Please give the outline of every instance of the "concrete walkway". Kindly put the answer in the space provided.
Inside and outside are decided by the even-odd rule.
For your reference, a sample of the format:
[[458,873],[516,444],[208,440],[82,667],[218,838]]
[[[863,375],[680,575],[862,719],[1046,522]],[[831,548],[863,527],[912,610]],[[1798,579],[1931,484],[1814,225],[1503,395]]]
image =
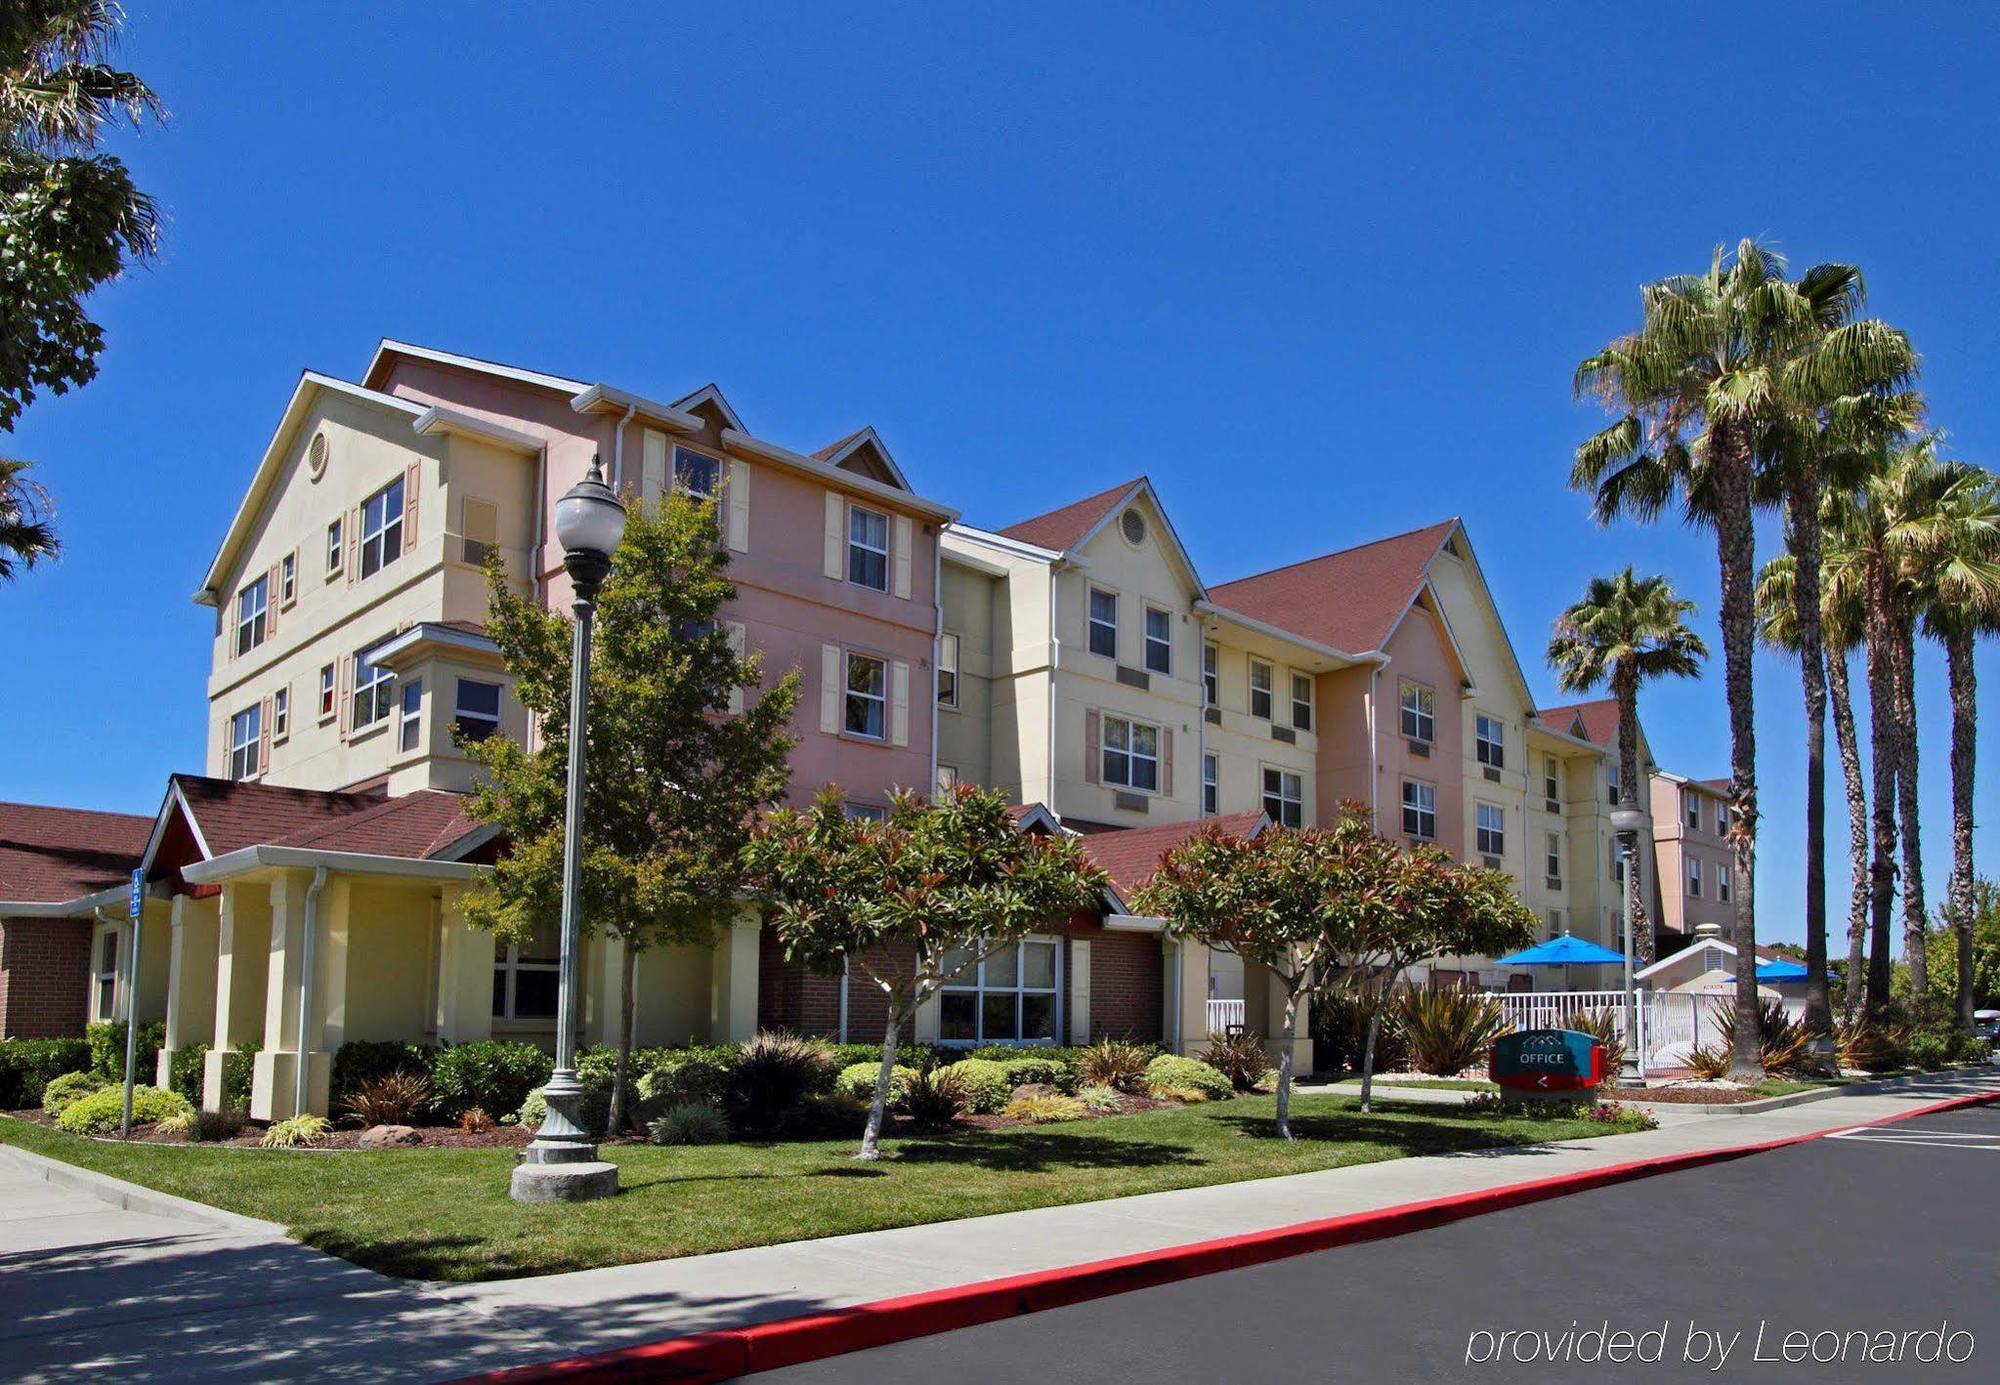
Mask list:
[[459,1286],[418,1286],[380,1276],[287,1241],[278,1229],[56,1166],[48,1183],[45,1160],[0,1150],[0,1379],[308,1378],[437,1379],[782,1317],[1673,1154],[1841,1129],[1958,1095],[2000,1090],[2000,1068],[1913,1081],[1895,1092],[1846,1095],[1751,1116],[1662,1114],[1659,1131],[1558,1144],[1421,1158],[521,1280]]

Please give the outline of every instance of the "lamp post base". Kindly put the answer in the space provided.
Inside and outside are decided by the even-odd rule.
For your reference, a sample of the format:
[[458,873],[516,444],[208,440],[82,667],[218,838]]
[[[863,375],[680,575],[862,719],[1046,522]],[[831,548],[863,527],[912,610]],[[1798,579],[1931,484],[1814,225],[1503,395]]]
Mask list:
[[607,1162],[564,1162],[560,1163],[523,1163],[516,1166],[510,1180],[510,1198],[521,1203],[581,1202],[612,1196],[619,1191],[618,1166]]
[[1623,1065],[1615,1080],[1615,1086],[1621,1090],[1646,1090],[1646,1081],[1635,1064]]

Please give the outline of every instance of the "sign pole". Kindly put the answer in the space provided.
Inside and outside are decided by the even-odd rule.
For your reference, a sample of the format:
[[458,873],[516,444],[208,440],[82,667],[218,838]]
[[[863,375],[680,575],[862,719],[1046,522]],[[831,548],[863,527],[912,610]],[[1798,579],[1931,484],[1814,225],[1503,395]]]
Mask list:
[[137,1009],[141,933],[143,925],[144,883],[143,870],[134,868],[131,875],[128,912],[132,925],[132,943],[129,951],[125,1023],[127,1028],[120,1138],[129,1141],[131,1131],[136,1047]]

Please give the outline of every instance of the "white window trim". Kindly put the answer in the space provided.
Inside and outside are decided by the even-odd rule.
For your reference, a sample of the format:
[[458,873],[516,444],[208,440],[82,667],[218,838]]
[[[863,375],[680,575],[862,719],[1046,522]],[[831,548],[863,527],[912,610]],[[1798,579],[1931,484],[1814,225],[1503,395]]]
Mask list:
[[1546,836],[1545,865],[1547,878],[1560,881],[1563,877],[1562,863],[1565,853],[1561,832],[1548,832]]
[[[1086,633],[1085,650],[1100,657],[1117,659],[1120,599],[1117,592],[1093,585],[1089,587],[1086,604]],[[1099,595],[1109,599],[1111,606],[1111,619],[1107,622],[1100,619],[1096,613],[1096,599]],[[1110,652],[1096,649],[1095,635],[1099,629],[1108,630],[1110,638]]]
[[[1147,602],[1143,607],[1142,624],[1143,647],[1142,654],[1142,666],[1148,673],[1157,673],[1164,677],[1172,677],[1172,635],[1173,613],[1165,608]],[[1152,634],[1152,620],[1156,615],[1165,621],[1167,633],[1163,639]],[[1163,651],[1161,667],[1152,662],[1156,647]]]
[[[1161,771],[1161,729],[1158,724],[1121,716],[1103,715],[1100,731],[1100,777],[1106,786],[1134,793],[1154,795],[1160,793]],[[1150,762],[1154,767],[1153,786],[1149,788],[1135,783],[1134,769],[1140,761]],[[1153,752],[1148,756],[1137,749],[1137,732],[1143,729],[1153,732]],[[1112,778],[1110,756],[1115,753],[1126,758],[1125,781]],[[1112,745],[1111,728],[1114,724],[1126,727],[1126,745],[1118,748]]]
[[517,1014],[516,982],[520,973],[560,973],[560,959],[525,961],[519,957],[519,944],[511,944],[496,949],[494,970],[505,974],[506,978],[503,993],[503,1005],[495,1009],[492,1017],[496,1024],[510,1024],[531,1026],[555,1024],[556,1014],[521,1016]]
[[[727,475],[726,463],[722,459],[698,450],[682,446],[675,446],[671,460],[673,489],[712,502],[718,501]],[[711,490],[706,491],[684,484],[681,461],[683,457],[698,458],[714,467],[715,483]]]
[[1552,756],[1545,756],[1543,770],[1545,800],[1562,803],[1560,763]]
[[1202,759],[1202,810],[1204,816],[1213,816],[1219,813],[1219,755],[1215,752],[1204,752]]
[[274,744],[281,743],[289,739],[291,718],[290,697],[290,689],[288,684],[274,690],[272,702],[273,713],[272,739]]
[[1213,643],[1205,641],[1203,647],[1203,706],[1208,707],[1219,707],[1219,672],[1220,654],[1219,647]]
[[[483,680],[459,677],[454,680],[453,722],[470,729],[475,724],[489,727],[488,736],[498,735],[500,727],[500,702],[504,697],[504,687]],[[500,692],[502,698],[496,699],[495,711],[491,714],[483,712],[468,712],[463,701],[463,691],[467,685],[492,687]]]
[[[369,669],[377,675],[364,684],[361,678],[362,663],[370,652],[381,647],[387,641],[379,641],[354,652],[352,657],[349,697],[351,702],[350,733],[357,735],[375,730],[392,722],[399,711],[395,674],[368,659]],[[359,717],[363,690],[372,691],[385,682],[388,686],[388,706],[365,721]],[[380,697],[370,696],[371,712]]]
[[[1304,827],[1304,786],[1302,774],[1279,766],[1260,765],[1260,805],[1277,825]],[[1290,824],[1284,823],[1283,808],[1296,804],[1298,823]],[[1296,790],[1294,796],[1287,797],[1284,791],[1288,780],[1294,781]],[[1271,775],[1277,775],[1279,789],[1274,793],[1269,785]],[[1275,799],[1281,810],[1277,813],[1271,813],[1269,803]]]
[[[1275,666],[1269,662],[1252,657],[1248,661],[1247,687],[1248,691],[1249,715],[1257,719],[1273,721],[1275,712]],[[1263,711],[1258,711],[1257,702],[1260,691],[1264,694],[1265,703]],[[1260,669],[1266,677],[1265,686],[1260,689],[1257,680]]]
[[[939,637],[936,673],[937,679],[937,706],[949,709],[957,709],[960,704],[960,662],[961,642],[959,634],[951,632],[942,632]],[[944,677],[947,673],[951,676],[950,695],[946,697]]]
[[296,550],[282,556],[279,566],[280,572],[280,587],[279,600],[281,609],[289,609],[297,600],[297,578],[298,556]]
[[1699,857],[1689,856],[1686,877],[1686,892],[1689,898],[1702,898],[1701,865]]
[[344,516],[333,519],[328,523],[326,531],[326,544],[324,576],[328,579],[341,575],[344,569],[345,557],[345,543]]
[[[1506,817],[1504,806],[1480,802],[1475,804],[1474,822],[1475,828],[1475,848],[1480,855],[1505,857]],[[1499,815],[1499,827],[1489,829],[1481,820],[1488,811]],[[1497,842],[1491,846],[1487,845],[1489,834],[1497,835]]]
[[337,663],[330,663],[322,666],[318,676],[318,721],[324,723],[333,720],[338,714]]
[[[261,702],[253,702],[250,706],[231,715],[228,749],[228,777],[236,782],[255,779],[262,773],[261,754]],[[243,733],[245,727],[248,731],[247,738]]]
[[[399,476],[366,497],[359,508],[361,519],[357,547],[357,580],[363,580],[384,570],[402,554],[404,528],[409,497],[404,492],[404,477]],[[369,526],[368,515],[369,507],[379,500],[381,504],[382,520],[372,531]],[[369,569],[367,559],[371,543],[379,544],[380,557],[372,573]],[[387,498],[392,491],[397,492],[398,502],[393,520],[388,515]],[[396,538],[392,549],[388,536],[393,529]]]
[[244,585],[237,594],[234,639],[235,654],[240,657],[260,646],[267,639],[269,604],[268,573]]
[[[840,728],[843,735],[871,742],[886,743],[889,735],[890,715],[889,661],[883,657],[854,650],[845,650],[843,654],[843,677]],[[876,703],[880,709],[881,731],[875,734],[855,729],[848,722],[848,701],[856,698]],[[864,660],[877,666],[880,672],[880,693],[856,691],[853,675],[856,660]]]
[[[1499,718],[1483,713],[1475,713],[1475,759],[1480,764],[1497,770],[1505,768],[1505,725]],[[1490,729],[1491,735],[1481,727]]]
[[[1437,811],[1436,786],[1421,780],[1405,779],[1402,783],[1401,806],[1402,813],[1416,813],[1415,831],[1407,819],[1400,821],[1404,835],[1425,842],[1435,842],[1437,835]],[[1430,829],[1427,833],[1422,830],[1424,817],[1429,817]]]
[[[422,749],[423,737],[422,731],[424,687],[421,677],[400,681],[396,693],[396,740],[399,753],[411,753]],[[409,701],[414,692],[417,705],[413,711]]]
[[1732,901],[1732,873],[1727,862],[1717,864],[1716,870],[1717,900],[1721,903],[1728,903]]
[[[94,983],[92,1000],[95,1011],[93,1018],[100,1022],[116,1019],[121,986],[120,963],[123,946],[118,926],[112,925],[99,935],[93,944],[93,975]],[[109,939],[110,963],[106,967],[103,956],[106,939]],[[105,999],[108,989],[109,1003]]]
[[[1295,730],[1311,731],[1314,725],[1315,699],[1314,681],[1311,675],[1288,670],[1291,685],[1292,725]],[[1302,699],[1298,693],[1302,683],[1305,689],[1305,695]],[[1301,720],[1301,709],[1303,709],[1303,720]]]
[[[846,568],[845,576],[848,583],[869,590],[887,593],[891,583],[890,520],[887,513],[850,501],[848,505],[847,519]],[[878,586],[855,578],[854,555],[857,549],[864,553],[879,555],[882,561],[882,584]],[[855,523],[857,514],[880,520],[882,528],[882,542],[880,548],[856,538]]]
[[1053,954],[1053,985],[1029,987],[1021,984],[1024,971],[1018,951],[1016,958],[1016,985],[990,988],[995,994],[1015,995],[1015,1035],[1020,1031],[1021,995],[1047,995],[1051,997],[1051,1019],[1052,1037],[1046,1039],[988,1036],[984,1034],[985,1000],[988,989],[984,975],[988,959],[976,963],[954,981],[945,983],[938,989],[941,1033],[943,997],[948,994],[969,994],[973,996],[976,1037],[969,1039],[937,1039],[938,1046],[974,1048],[990,1044],[1008,1043],[1023,1046],[1055,1046],[1062,1043],[1066,1021],[1064,949],[1059,938],[1052,935],[1032,934],[1019,939],[1019,944],[1051,945]]
[[1406,740],[1411,740],[1434,746],[1436,739],[1435,688],[1410,680],[1402,680],[1399,689],[1399,729]]

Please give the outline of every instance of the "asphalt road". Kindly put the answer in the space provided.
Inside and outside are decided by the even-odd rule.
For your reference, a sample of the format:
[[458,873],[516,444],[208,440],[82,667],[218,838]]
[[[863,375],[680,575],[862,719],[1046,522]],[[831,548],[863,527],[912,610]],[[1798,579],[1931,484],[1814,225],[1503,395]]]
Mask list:
[[[1287,1382],[1755,1380],[1821,1382],[2000,1380],[2000,1107],[1947,1113],[1487,1215],[1398,1238],[1308,1255],[839,1357],[759,1377],[758,1381],[971,1384],[978,1382]],[[1626,1343],[1596,1333],[1630,1333],[1628,1359],[1576,1360]],[[1786,1337],[1796,1332],[1800,1360],[1786,1361]]]

